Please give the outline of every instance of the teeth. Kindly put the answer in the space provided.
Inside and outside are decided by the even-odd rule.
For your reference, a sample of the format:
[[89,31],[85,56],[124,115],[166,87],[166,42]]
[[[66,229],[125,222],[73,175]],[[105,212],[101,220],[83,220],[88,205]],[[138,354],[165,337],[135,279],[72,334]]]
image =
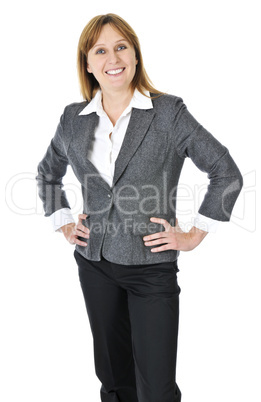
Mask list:
[[121,73],[123,70],[123,68],[120,69],[107,71],[107,74],[111,75],[115,75]]

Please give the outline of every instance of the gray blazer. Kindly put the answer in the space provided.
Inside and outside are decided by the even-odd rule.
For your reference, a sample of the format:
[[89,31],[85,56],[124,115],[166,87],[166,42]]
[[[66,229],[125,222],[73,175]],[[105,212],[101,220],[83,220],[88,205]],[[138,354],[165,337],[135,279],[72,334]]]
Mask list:
[[46,153],[39,165],[37,178],[40,196],[43,202],[46,217],[61,208],[70,208],[66,195],[62,188],[62,180],[69,163],[82,186],[84,211],[88,216],[84,224],[91,229],[87,247],[76,246],[77,251],[87,259],[99,261],[102,255],[111,262],[127,265],[146,264],[175,261],[179,253],[174,249],[158,253],[151,253],[150,248],[145,246],[142,238],[146,234],[158,232],[164,230],[163,226],[149,222],[152,216],[164,218],[175,226],[177,188],[180,175],[185,158],[189,157],[200,170],[208,174],[209,186],[199,211],[203,215],[219,221],[229,221],[234,204],[242,187],[242,177],[238,168],[226,148],[211,135],[206,129],[202,127],[188,111],[181,98],[170,95],[163,95],[153,100],[153,109],[143,110],[133,108],[124,140],[116,162],[112,188],[105,182],[94,166],[87,158],[88,149],[91,145],[95,128],[99,118],[96,113],[78,116],[88,102],[70,104],[65,108],[56,132]]

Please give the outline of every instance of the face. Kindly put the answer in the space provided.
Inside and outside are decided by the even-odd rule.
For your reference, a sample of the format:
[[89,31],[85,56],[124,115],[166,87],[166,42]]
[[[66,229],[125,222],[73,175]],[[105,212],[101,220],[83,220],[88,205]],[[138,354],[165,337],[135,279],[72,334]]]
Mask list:
[[137,59],[136,59],[134,47],[123,37],[121,33],[114,29],[110,24],[106,24],[102,29],[99,37],[97,41],[88,53],[87,62],[87,68],[88,72],[93,74],[100,85],[103,92],[128,91],[130,90],[130,84],[132,81],[136,71]]

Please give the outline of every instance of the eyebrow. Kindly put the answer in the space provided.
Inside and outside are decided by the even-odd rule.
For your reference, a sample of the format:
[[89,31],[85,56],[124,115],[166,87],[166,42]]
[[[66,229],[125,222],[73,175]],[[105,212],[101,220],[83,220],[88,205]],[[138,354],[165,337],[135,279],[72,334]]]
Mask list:
[[[115,42],[115,44],[125,41],[125,42],[129,42],[125,39],[123,38]],[[97,44],[93,46],[93,48],[101,46],[106,46],[106,44]]]

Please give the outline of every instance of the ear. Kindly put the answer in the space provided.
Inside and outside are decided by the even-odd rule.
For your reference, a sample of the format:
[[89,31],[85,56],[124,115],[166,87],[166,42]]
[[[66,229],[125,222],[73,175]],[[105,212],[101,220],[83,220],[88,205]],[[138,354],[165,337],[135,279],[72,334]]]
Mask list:
[[86,68],[89,73],[92,73],[92,71],[88,63],[87,64],[87,68]]

